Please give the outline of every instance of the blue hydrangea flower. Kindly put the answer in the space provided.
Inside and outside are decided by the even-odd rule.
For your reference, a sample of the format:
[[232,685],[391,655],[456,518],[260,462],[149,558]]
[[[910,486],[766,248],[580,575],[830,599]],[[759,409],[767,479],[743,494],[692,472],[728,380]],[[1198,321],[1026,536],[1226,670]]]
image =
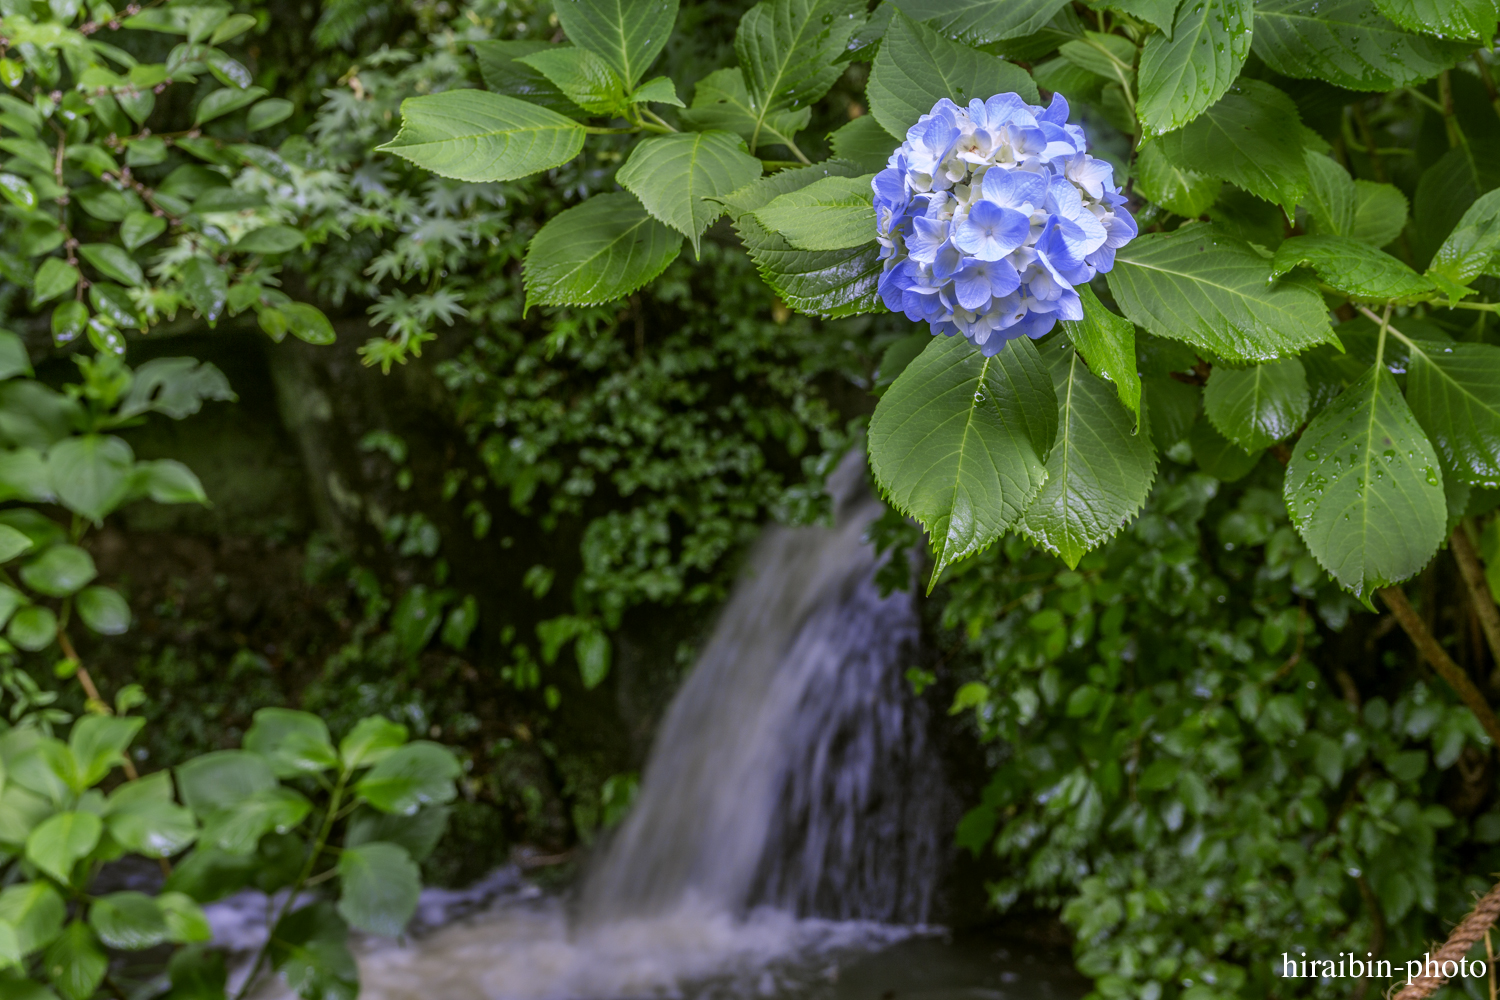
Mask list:
[[1007,341],[1023,335],[1036,338],[1050,332],[1058,319],[1079,320],[1083,314],[1077,287],[1113,267],[1116,251],[1137,235],[1137,227],[1114,180],[1111,164],[1088,155],[1082,128],[1066,123],[1070,107],[1060,94],[1045,108],[1029,105],[1014,93],[971,102],[965,109],[944,98],[912,128],[872,184],[884,270],[878,288],[887,307],[929,324],[934,335],[961,333],[987,356],[997,353]]

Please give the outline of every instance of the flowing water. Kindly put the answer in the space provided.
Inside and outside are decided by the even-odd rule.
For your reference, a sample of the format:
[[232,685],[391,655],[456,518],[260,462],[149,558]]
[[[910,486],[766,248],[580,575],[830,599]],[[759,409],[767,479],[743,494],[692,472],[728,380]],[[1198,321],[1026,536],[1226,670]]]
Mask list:
[[[845,461],[831,484],[839,507],[834,528],[767,528],[699,660],[666,713],[629,817],[592,861],[573,899],[544,895],[511,871],[497,873],[473,894],[425,895],[418,926],[445,925],[400,944],[370,942],[359,950],[365,1000],[750,1000],[847,1000],[1027,998],[1082,995],[1067,975],[1012,959],[989,943],[946,940],[929,924],[953,819],[923,707],[902,678],[919,632],[911,595],[881,596],[872,580],[878,563],[863,535],[881,508],[865,491],[863,462]],[[477,899],[484,908],[454,920]]]

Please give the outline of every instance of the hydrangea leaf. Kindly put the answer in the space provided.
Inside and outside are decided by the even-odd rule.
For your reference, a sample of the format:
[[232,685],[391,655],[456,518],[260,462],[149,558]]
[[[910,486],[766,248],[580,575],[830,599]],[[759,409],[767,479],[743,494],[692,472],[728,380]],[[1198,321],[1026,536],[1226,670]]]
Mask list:
[[1157,32],[1147,39],[1139,59],[1137,116],[1147,134],[1160,134],[1184,126],[1221,98],[1238,76],[1252,45],[1253,6],[1250,0],[1197,0],[1183,5],[1176,18],[1172,37]]
[[696,255],[702,233],[725,211],[718,200],[759,177],[763,171],[760,161],[749,155],[743,140],[731,131],[706,131],[653,136],[640,141],[616,176],[617,182],[637,196],[651,216],[689,237]]
[[876,247],[869,245],[836,251],[803,251],[793,248],[783,237],[763,227],[753,213],[779,196],[829,177],[853,177],[863,173],[858,166],[833,159],[809,167],[781,171],[751,183],[725,200],[739,236],[764,279],[791,309],[834,319],[882,309],[876,288],[883,266]]
[[1307,416],[1310,398],[1305,369],[1295,357],[1265,362],[1245,369],[1233,369],[1222,366],[1215,367],[1204,390],[1203,402],[1207,418],[1218,431],[1247,452],[1257,452],[1291,436]]
[[1162,152],[1158,144],[1148,143],[1141,146],[1136,163],[1136,189],[1149,200],[1187,218],[1197,218],[1207,211],[1217,200],[1224,183],[1217,178],[1209,177],[1171,162]]
[[866,7],[862,0],[762,0],[744,15],[735,36],[735,48],[751,100],[757,126],[749,141],[752,150],[761,143],[760,132],[765,121],[776,113],[808,107],[822,97],[846,69],[838,60],[852,35],[864,24]]
[[1304,154],[1309,176],[1309,185],[1304,202],[1313,220],[1315,233],[1339,236],[1351,236],[1354,230],[1358,198],[1354,180],[1342,166],[1324,154],[1309,150]]
[[1433,282],[1413,271],[1402,262],[1374,247],[1349,237],[1329,235],[1290,237],[1277,250],[1272,262],[1272,274],[1278,278],[1303,265],[1312,267],[1324,283],[1356,300],[1371,301],[1411,301],[1433,292]]
[[658,76],[644,82],[629,94],[629,100],[634,103],[654,103],[667,104],[681,108],[686,107],[677,94],[675,85],[667,76]]
[[1287,95],[1263,81],[1241,78],[1216,102],[1185,127],[1153,139],[1168,159],[1177,165],[1230,182],[1256,196],[1291,209],[1300,202],[1310,180],[1304,157],[1304,130],[1295,104]]
[[1444,38],[1492,38],[1500,17],[1500,5],[1494,0],[1375,0],[1375,5],[1382,14],[1399,25],[1413,31],[1429,33]]
[[699,130],[717,129],[737,133],[749,143],[756,143],[752,151],[766,145],[790,145],[797,133],[807,126],[811,116],[811,106],[761,113],[752,102],[741,70],[737,68],[716,70],[696,84],[692,106],[679,113],[678,118],[686,127]]
[[1405,341],[1410,353],[1407,365],[1407,403],[1450,470],[1463,482],[1490,487],[1500,485],[1500,349],[1483,343],[1443,343],[1412,339]]
[[929,23],[943,35],[976,45],[1029,35],[1043,29],[1067,0],[1008,0],[1004,4],[991,0],[893,0],[895,6],[912,20]]
[[1466,211],[1438,249],[1430,265],[1430,271],[1455,284],[1465,284],[1484,273],[1495,273],[1500,255],[1500,191],[1491,191],[1477,199]]
[[985,100],[998,93],[1015,92],[1032,104],[1040,101],[1035,82],[1019,67],[951,40],[897,11],[892,15],[891,23],[872,68],[867,91],[871,113],[886,130],[899,139],[942,98],[948,98],[965,107],[971,99]]
[[1060,557],[1071,569],[1089,551],[1115,535],[1142,507],[1155,477],[1156,455],[1148,433],[1130,433],[1131,418],[1110,386],[1091,372],[1080,355],[1062,338],[1056,338],[1044,349],[1058,405],[1057,437],[1046,463],[1046,482],[1020,521],[1020,528],[1030,539]]
[[804,250],[836,250],[865,245],[875,239],[876,230],[870,183],[871,174],[858,177],[826,177],[798,190],[780,195],[754,214],[765,228],[780,235],[794,248]]
[[894,148],[891,136],[872,115],[862,115],[830,134],[829,141],[834,157],[857,164],[868,172],[877,172],[886,167]]
[[1476,135],[1443,155],[1437,162],[1422,172],[1414,196],[1410,237],[1415,267],[1425,269],[1433,259],[1438,249],[1458,225],[1471,206],[1483,194],[1500,186],[1500,141],[1486,135]]
[[1015,340],[988,359],[961,337],[937,337],[905,369],[880,400],[870,426],[869,443],[872,469],[886,499],[902,514],[916,518],[928,532],[936,561],[933,583],[949,564],[984,549],[1016,523],[1046,481],[1045,457],[1053,445],[1057,409],[1049,372],[1029,339]]
[[623,80],[626,89],[633,89],[665,46],[673,28],[678,10],[678,0],[565,0],[556,5],[555,11],[567,37],[577,45],[600,56]]
[[1318,78],[1349,90],[1384,91],[1426,81],[1466,57],[1470,47],[1410,33],[1381,15],[1372,0],[1262,0],[1255,6],[1254,51],[1266,64],[1282,75],[1297,78]]
[[1445,536],[1447,509],[1437,455],[1384,365],[1373,365],[1311,421],[1298,441],[1286,470],[1284,493],[1292,521],[1320,565],[1355,596],[1368,601],[1374,590],[1411,577],[1427,564]]
[[527,251],[524,268],[527,308],[542,305],[586,305],[612,301],[629,294],[659,275],[681,250],[682,235],[654,219],[631,193],[600,193],[552,218],[532,240]]
[[1397,238],[1405,227],[1408,211],[1407,197],[1394,185],[1358,179],[1354,181],[1356,202],[1354,223],[1349,235],[1373,246],[1384,247]]
[[1115,384],[1121,402],[1135,417],[1135,424],[1138,432],[1141,424],[1141,383],[1136,353],[1135,325],[1104,307],[1090,286],[1084,285],[1078,290],[1083,304],[1084,317],[1082,321],[1064,321],[1062,325],[1067,336],[1094,372]]
[[1138,19],[1154,25],[1170,39],[1173,35],[1173,25],[1180,0],[1113,0],[1110,6],[1123,11]]
[[1202,470],[1222,482],[1234,482],[1249,474],[1260,461],[1263,450],[1248,451],[1219,432],[1209,420],[1199,420],[1193,424],[1186,438],[1195,461]]
[[417,165],[445,177],[475,182],[512,180],[561,165],[573,159],[581,150],[586,130],[580,123],[550,110],[509,96],[472,90],[455,90],[402,101],[402,128],[395,138],[377,149],[402,156]]
[[359,968],[347,945],[348,928],[331,901],[321,901],[301,908],[281,918],[273,929],[269,951],[272,966],[280,972],[288,987],[299,995],[327,1000],[357,1000],[360,993]]
[[552,43],[533,40],[489,40],[472,43],[482,78],[490,89],[501,94],[519,98],[571,118],[583,119],[589,115],[565,96],[559,87],[538,69],[522,61],[525,57],[558,47]]
[[590,50],[571,46],[554,46],[520,57],[517,61],[539,71],[562,92],[565,97],[582,109],[595,115],[611,116],[624,113],[629,104],[623,80],[602,58]]
[[1245,242],[1212,225],[1194,223],[1170,233],[1142,235],[1118,252],[1114,269],[1108,275],[1109,286],[1126,317],[1158,336],[1184,341],[1224,359],[1239,362],[1261,361],[1296,353],[1334,338],[1324,305],[1311,275],[1291,275],[1272,285],[1271,262]]

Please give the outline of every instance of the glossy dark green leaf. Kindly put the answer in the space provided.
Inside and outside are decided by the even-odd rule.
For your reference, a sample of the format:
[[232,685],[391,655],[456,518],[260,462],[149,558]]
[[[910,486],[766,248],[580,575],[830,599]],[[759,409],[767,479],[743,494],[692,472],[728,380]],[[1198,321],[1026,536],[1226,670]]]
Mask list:
[[303,907],[282,918],[273,930],[270,948],[271,963],[280,973],[289,987],[306,1000],[357,1000],[359,992],[358,968],[346,944],[348,929],[332,902],[319,902]]
[[1453,470],[1459,480],[1478,486],[1500,486],[1500,349],[1488,344],[1457,343],[1448,344],[1410,339],[1406,399],[1417,420],[1444,460],[1445,468]]
[[123,950],[142,950],[167,941],[169,933],[162,909],[152,897],[137,891],[123,891],[100,896],[93,901],[89,911],[89,922],[101,941],[108,947]]
[[1257,452],[1291,436],[1307,416],[1310,400],[1305,370],[1297,358],[1284,358],[1237,370],[1219,366],[1214,369],[1204,390],[1203,399],[1206,416],[1216,429],[1247,452]]
[[627,89],[632,89],[640,81],[667,43],[676,18],[678,7],[676,0],[562,0],[555,6],[556,14],[569,39],[579,46],[600,56],[622,79]]
[[969,44],[979,44],[1029,35],[1043,28],[1066,0],[1011,0],[1002,4],[984,0],[897,0],[896,6],[912,20],[929,23],[944,35],[958,38]]
[[689,237],[696,255],[702,233],[725,211],[720,199],[761,176],[761,162],[749,155],[744,140],[730,131],[704,131],[655,136],[640,140],[616,175],[617,182],[636,195],[652,217]]
[[279,777],[292,777],[306,773],[319,773],[339,766],[339,756],[332,743],[326,723],[320,718],[310,713],[274,707],[256,710],[250,729],[246,732],[243,743],[244,749],[265,757]]
[[1342,166],[1328,156],[1309,150],[1305,155],[1310,181],[1304,205],[1308,208],[1312,223],[1311,231],[1318,235],[1353,236],[1359,199],[1354,180]]
[[987,547],[1015,524],[1046,481],[1045,464],[1056,430],[1052,380],[1030,341],[1013,340],[988,359],[962,338],[937,337],[906,368],[880,400],[870,426],[869,443],[872,470],[883,494],[896,511],[916,519],[927,530],[935,559],[933,583],[946,567]]
[[20,573],[22,581],[31,589],[47,596],[62,597],[72,594],[91,582],[98,574],[92,558],[86,550],[74,545],[59,545],[51,547],[23,566]]
[[517,60],[540,72],[574,104],[593,115],[615,116],[626,113],[629,104],[625,83],[603,58],[587,49],[568,46],[546,47]]
[[1194,0],[1181,6],[1171,36],[1159,32],[1145,39],[1138,70],[1137,115],[1146,134],[1160,134],[1186,125],[1225,94],[1237,77],[1251,49],[1253,6],[1250,0]]
[[103,828],[100,818],[93,813],[73,810],[57,813],[37,826],[27,838],[25,855],[28,861],[58,881],[67,884],[70,880],[75,864],[90,854],[98,843]]
[[533,239],[527,251],[524,273],[528,308],[544,305],[585,305],[617,300],[658,276],[681,250],[682,236],[653,218],[635,197],[627,193],[599,194],[551,219]]
[[1408,32],[1381,15],[1372,0],[1261,0],[1255,7],[1254,52],[1278,73],[1295,78],[1318,78],[1351,90],[1382,91],[1423,82],[1448,68],[1466,56],[1467,48],[1461,45]]
[[828,136],[834,157],[855,164],[862,172],[873,173],[884,169],[899,144],[891,135],[872,115],[866,114],[854,119]]
[[1248,451],[1222,434],[1208,420],[1200,420],[1191,427],[1187,437],[1194,459],[1202,470],[1222,482],[1234,482],[1241,479],[1255,468],[1263,454],[1261,450]]
[[1409,30],[1428,33],[1444,38],[1466,38],[1487,39],[1493,37],[1500,14],[1500,7],[1495,0],[1374,0],[1376,7],[1388,18]]
[[589,115],[562,94],[560,89],[538,70],[520,61],[523,57],[552,48],[554,43],[538,40],[487,40],[472,44],[482,77],[489,88],[497,93],[522,99],[567,117],[579,119],[585,118]]
[[1301,266],[1311,266],[1323,283],[1359,301],[1374,302],[1408,302],[1422,298],[1435,291],[1431,281],[1416,273],[1396,258],[1352,237],[1328,235],[1290,237],[1278,247],[1272,262],[1272,273],[1277,279]]
[[1298,440],[1286,472],[1285,495],[1291,518],[1312,554],[1340,585],[1365,600],[1374,590],[1408,578],[1426,566],[1444,537],[1446,507],[1438,458],[1391,375],[1382,365],[1374,366],[1315,417]]
[[780,195],[755,212],[755,217],[765,229],[782,237],[795,249],[815,251],[840,250],[862,246],[873,241],[877,232],[872,201],[871,176],[859,177],[828,177],[796,190]]
[[1108,310],[1089,286],[1080,286],[1079,293],[1083,303],[1084,317],[1082,321],[1063,321],[1063,328],[1067,336],[1092,370],[1115,385],[1121,401],[1134,416],[1137,430],[1140,426],[1141,381],[1137,366],[1135,329],[1132,323]]
[[144,273],[139,265],[130,256],[126,250],[115,244],[82,244],[78,249],[79,253],[102,274],[131,286],[143,286],[145,282]]
[[689,127],[700,131],[721,130],[738,134],[749,143],[756,142],[756,149],[770,145],[790,145],[799,131],[807,126],[812,110],[810,104],[762,114],[750,96],[742,71],[738,67],[714,71],[696,84],[692,106],[679,113],[679,119]]
[[1136,163],[1136,190],[1144,197],[1185,218],[1194,219],[1203,215],[1218,199],[1223,181],[1180,166],[1168,160],[1157,144],[1149,143],[1141,147]]
[[1046,483],[1025,511],[1018,527],[1032,540],[1074,568],[1087,552],[1114,536],[1140,510],[1155,478],[1157,459],[1149,434],[1131,433],[1132,419],[1111,386],[1090,371],[1081,356],[1062,337],[1049,342],[1044,356],[1050,369],[1058,408],[1057,437],[1046,462]]
[[867,92],[871,113],[886,130],[899,139],[942,98],[950,98],[963,107],[972,99],[986,100],[999,93],[1016,92],[1032,104],[1040,100],[1034,81],[1019,67],[951,40],[923,24],[917,23],[898,11],[894,14],[871,71]]
[[862,0],[761,0],[741,18],[735,37],[735,49],[758,123],[749,143],[751,150],[760,146],[759,123],[777,112],[794,111],[812,104],[822,97],[846,69],[838,60],[854,32],[865,22],[866,6]]
[[1500,191],[1490,191],[1477,199],[1469,206],[1435,254],[1429,267],[1430,271],[1456,284],[1465,284],[1482,274],[1500,272]]

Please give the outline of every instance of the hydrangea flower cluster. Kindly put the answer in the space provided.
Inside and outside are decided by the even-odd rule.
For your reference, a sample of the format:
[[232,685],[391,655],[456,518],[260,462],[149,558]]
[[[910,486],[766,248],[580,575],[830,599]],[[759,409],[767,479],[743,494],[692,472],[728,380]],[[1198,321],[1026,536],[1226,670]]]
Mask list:
[[1139,232],[1113,179],[1112,165],[1087,154],[1083,129],[1067,123],[1069,106],[1059,93],[1046,109],[1026,104],[1018,94],[1007,93],[962,108],[945,98],[919,120],[872,183],[883,269],[878,289],[888,308],[929,324],[934,335],[961,333],[989,357],[1017,336],[1042,337],[1060,320],[1082,320],[1082,304],[1075,287],[1112,268],[1116,252]]

